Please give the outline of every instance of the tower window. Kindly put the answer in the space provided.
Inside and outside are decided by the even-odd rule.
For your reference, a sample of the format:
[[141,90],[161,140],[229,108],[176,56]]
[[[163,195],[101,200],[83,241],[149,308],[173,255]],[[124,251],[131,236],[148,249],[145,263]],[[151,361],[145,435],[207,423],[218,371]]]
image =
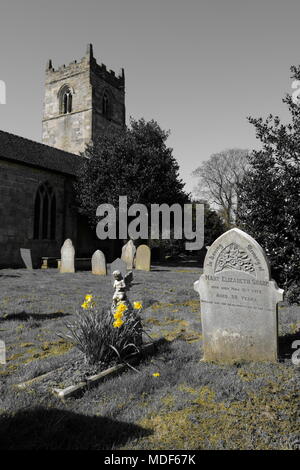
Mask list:
[[34,239],[39,240],[55,240],[56,230],[56,200],[55,195],[51,186],[47,182],[40,185],[37,191],[35,200],[34,215]]
[[104,93],[102,101],[102,113],[105,118],[109,119],[110,117],[110,106],[109,99],[107,93]]
[[60,114],[64,114],[71,113],[72,111],[72,93],[71,89],[67,86],[65,86],[60,90],[59,97],[59,101]]

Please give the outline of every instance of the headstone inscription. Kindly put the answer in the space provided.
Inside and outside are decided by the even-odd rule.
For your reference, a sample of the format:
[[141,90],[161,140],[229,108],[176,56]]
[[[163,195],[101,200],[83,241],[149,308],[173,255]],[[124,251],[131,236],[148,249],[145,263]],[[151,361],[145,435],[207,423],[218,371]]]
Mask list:
[[199,280],[194,283],[194,288],[200,295],[202,325],[203,335],[204,360],[208,361],[231,362],[242,360],[261,361],[277,361],[278,326],[277,317],[277,303],[283,300],[283,290],[278,288],[274,280],[270,279],[270,269],[265,253],[259,244],[249,235],[239,229],[234,228],[220,236],[209,248],[204,261],[204,271]]

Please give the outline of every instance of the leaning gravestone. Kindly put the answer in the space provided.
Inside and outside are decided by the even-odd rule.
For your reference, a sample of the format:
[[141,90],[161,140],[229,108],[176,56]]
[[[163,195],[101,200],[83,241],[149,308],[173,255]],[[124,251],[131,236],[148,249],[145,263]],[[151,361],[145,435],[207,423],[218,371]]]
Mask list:
[[270,279],[270,269],[265,253],[259,244],[249,235],[238,229],[234,228],[220,236],[209,248],[204,261],[204,270],[199,280],[194,283],[194,288],[200,296],[204,354],[204,360],[208,361],[231,362],[243,360],[262,361],[277,361],[277,337],[278,333],[277,316],[277,303],[283,299],[283,290],[278,288],[274,280]]
[[137,249],[136,255],[135,268],[138,270],[150,271],[151,267],[151,249],[146,245],[140,245]]
[[21,248],[20,250],[20,254],[23,261],[27,269],[32,270],[33,268],[32,264],[31,251],[30,249]]
[[60,273],[74,273],[75,271],[75,250],[73,246],[72,242],[70,239],[66,239],[61,249],[61,256]]
[[127,267],[127,269],[132,269],[136,252],[136,248],[132,240],[130,240],[123,246],[122,251],[121,259],[126,263]]
[[100,250],[97,250],[93,255],[91,260],[92,266],[92,273],[96,275],[106,275],[107,273],[106,262],[104,253]]
[[6,364],[6,350],[5,343],[4,341],[0,340],[0,364]]
[[114,271],[120,271],[120,272],[124,278],[127,272],[127,267],[125,262],[119,258],[117,258],[110,266],[110,272],[112,275]]

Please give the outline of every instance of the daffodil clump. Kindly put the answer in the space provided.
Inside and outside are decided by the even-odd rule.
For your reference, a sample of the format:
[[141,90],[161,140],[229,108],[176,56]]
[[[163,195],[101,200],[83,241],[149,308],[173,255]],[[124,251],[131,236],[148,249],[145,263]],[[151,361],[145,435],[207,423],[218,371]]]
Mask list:
[[142,338],[143,328],[141,320],[140,313],[142,306],[141,302],[134,302],[133,307],[130,302],[126,299],[126,301],[120,301],[117,305],[112,307],[113,322],[112,323],[113,327],[116,331],[116,335],[119,346],[118,352],[119,351],[126,348],[126,352],[135,352],[138,347],[142,345]]
[[84,355],[86,362],[93,364],[102,363],[101,367],[111,365],[118,359],[122,361],[130,355],[139,351],[139,348],[142,344],[142,337],[143,329],[140,314],[142,307],[141,302],[134,302],[133,307],[128,300],[120,302],[110,310],[105,310],[99,311],[95,302],[92,294],[87,294],[81,306],[82,310],[77,313],[74,322],[66,325],[69,331],[65,338],[72,341],[75,345]]

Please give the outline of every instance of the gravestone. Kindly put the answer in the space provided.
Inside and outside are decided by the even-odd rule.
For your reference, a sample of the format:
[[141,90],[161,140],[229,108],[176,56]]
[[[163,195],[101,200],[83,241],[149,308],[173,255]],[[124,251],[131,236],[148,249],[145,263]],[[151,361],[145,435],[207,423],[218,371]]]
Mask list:
[[72,242],[70,239],[66,239],[61,249],[61,256],[60,273],[74,273],[75,271],[75,264],[74,260],[75,258],[75,250],[73,246]]
[[137,248],[135,264],[135,268],[138,270],[150,271],[151,267],[151,249],[146,245],[141,245]]
[[33,268],[32,264],[31,251],[30,249],[21,248],[20,250],[20,254],[23,261],[27,269],[32,270]]
[[194,288],[200,295],[204,355],[204,361],[232,362],[242,360],[261,361],[277,361],[278,331],[277,312],[277,303],[283,299],[283,290],[278,288],[274,280],[270,279],[270,269],[265,253],[259,244],[249,235],[238,229],[234,228],[220,236],[209,248],[204,261],[204,270],[198,281],[194,283]]
[[0,364],[6,364],[6,350],[5,343],[4,341],[0,340]]
[[132,240],[129,240],[122,248],[122,252],[121,259],[126,263],[127,267],[127,269],[132,269],[136,252],[136,248]]
[[100,250],[97,250],[93,255],[91,260],[92,266],[92,273],[96,275],[105,275],[107,274],[107,270],[105,257],[104,253]]
[[110,266],[110,272],[112,275],[114,271],[120,271],[124,278],[127,272],[127,267],[125,262],[119,258],[117,258]]

